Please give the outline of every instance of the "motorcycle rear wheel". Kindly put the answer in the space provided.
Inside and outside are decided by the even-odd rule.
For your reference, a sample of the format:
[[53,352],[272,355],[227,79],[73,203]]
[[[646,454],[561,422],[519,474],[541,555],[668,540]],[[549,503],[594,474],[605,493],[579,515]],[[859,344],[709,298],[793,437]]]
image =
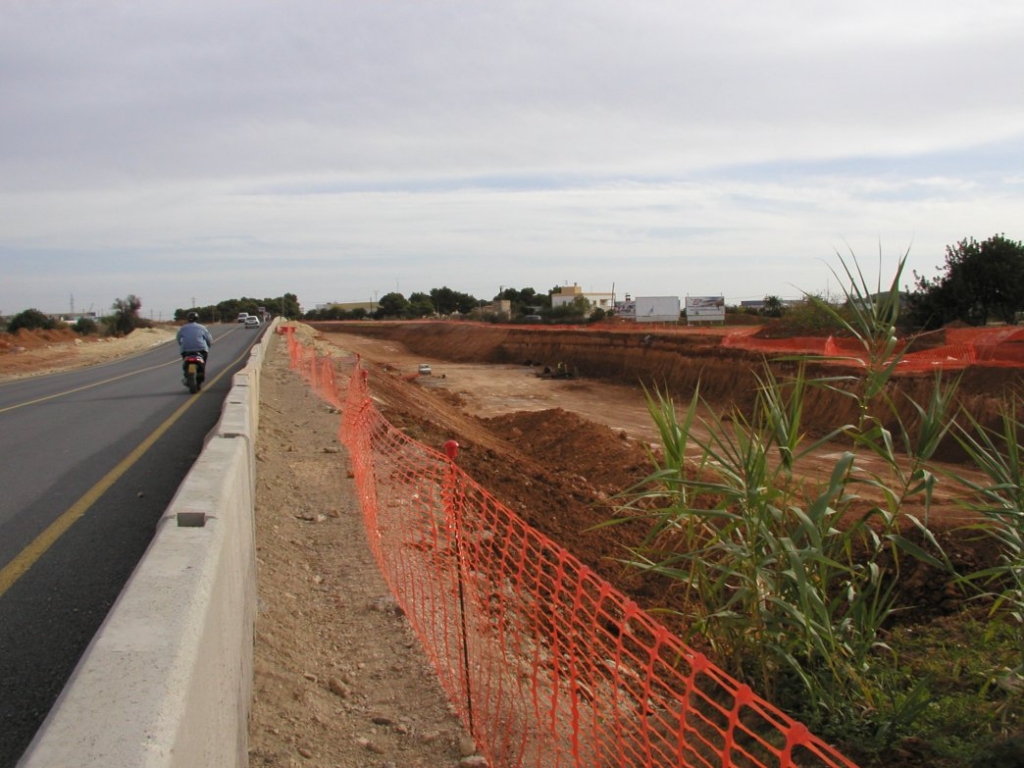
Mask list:
[[199,389],[199,385],[197,377],[196,370],[194,365],[189,365],[185,375],[186,384],[191,394],[195,394]]

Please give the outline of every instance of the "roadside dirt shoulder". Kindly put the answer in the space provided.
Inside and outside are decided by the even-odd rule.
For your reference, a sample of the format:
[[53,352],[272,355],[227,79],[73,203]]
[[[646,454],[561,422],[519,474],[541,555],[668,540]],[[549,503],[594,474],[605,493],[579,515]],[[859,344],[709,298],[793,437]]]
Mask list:
[[68,329],[56,331],[19,331],[16,335],[0,334],[0,382],[4,381],[74,369],[107,362],[139,352],[175,339],[176,329],[165,327],[137,329],[126,337],[80,337]]
[[[450,707],[410,627],[393,600],[369,550],[345,452],[337,440],[340,414],[316,398],[289,366],[287,348],[275,337],[268,337],[269,346],[262,379],[260,427],[257,448],[256,536],[257,540],[258,606],[253,705],[250,720],[250,767],[363,768],[382,766],[457,766],[474,748]],[[470,758],[461,765],[481,765]]]

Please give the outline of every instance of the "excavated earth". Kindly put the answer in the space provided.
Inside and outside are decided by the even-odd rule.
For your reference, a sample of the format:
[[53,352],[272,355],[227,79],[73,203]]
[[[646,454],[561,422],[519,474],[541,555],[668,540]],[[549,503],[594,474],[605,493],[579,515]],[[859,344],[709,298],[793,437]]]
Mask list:
[[[634,326],[576,329],[437,322],[311,323],[340,355],[357,353],[370,371],[370,385],[386,418],[415,438],[440,450],[445,440],[456,439],[463,448],[458,461],[467,473],[507,506],[648,608],[672,606],[673,584],[623,567],[621,562],[649,531],[647,522],[594,528],[618,514],[612,496],[642,480],[651,470],[648,450],[657,444],[657,434],[646,407],[645,392],[657,388],[673,397],[678,409],[688,404],[699,383],[703,417],[727,420],[738,410],[748,413],[755,401],[758,376],[764,373],[765,355],[722,347],[722,336],[737,329],[638,329]],[[951,484],[940,482],[929,510],[911,505],[910,511],[926,519],[955,565],[966,572],[995,563],[998,554],[989,541],[956,533],[971,518]],[[1024,393],[1024,369],[975,367],[961,373],[958,402],[983,423],[994,424],[1000,401]],[[946,578],[922,564],[904,579],[905,621],[918,621],[957,610],[958,601]],[[808,432],[823,434],[858,417],[853,399],[825,390],[809,392],[803,415]],[[928,375],[898,377],[889,394],[906,408],[900,417],[913,426],[917,415],[909,400],[926,403],[935,381]],[[802,464],[807,483],[826,479],[845,444],[830,444]],[[970,475],[955,441],[947,440],[937,454],[948,470]],[[810,365],[810,375],[857,374],[831,365]],[[794,369],[791,361],[772,362],[774,372],[782,377]],[[885,469],[869,456],[860,456],[859,465],[880,473]],[[418,362],[432,364],[433,376],[416,376]],[[545,368],[557,373],[560,367],[572,375],[564,379],[543,376]]]
[[[548,366],[555,372],[559,363],[582,381],[661,389],[687,404],[699,384],[701,398],[725,414],[735,407],[748,413],[755,401],[759,376],[763,377],[765,359],[771,361],[773,372],[783,377],[794,372],[797,364],[777,352],[755,352],[723,346],[723,338],[735,334],[754,336],[758,327],[662,327],[653,329],[624,324],[587,328],[496,325],[492,324],[432,322],[407,323],[366,322],[360,323],[312,323],[312,327],[329,334],[351,334],[396,342],[411,353],[448,362]],[[999,403],[1024,394],[1024,367],[974,365],[947,374],[947,378],[959,377],[959,404],[985,424],[995,425]],[[855,400],[824,388],[808,390],[803,417],[808,428],[824,433],[840,424],[855,423],[859,414]],[[890,391],[900,410],[900,418],[911,427],[918,421],[910,400],[926,404],[936,381],[931,373],[896,376]],[[859,371],[832,364],[807,364],[808,376],[859,375]],[[951,439],[943,447],[939,459],[956,460],[963,458]],[[882,410],[877,415],[892,426],[894,420]],[[941,337],[931,340],[931,344],[941,343]]]

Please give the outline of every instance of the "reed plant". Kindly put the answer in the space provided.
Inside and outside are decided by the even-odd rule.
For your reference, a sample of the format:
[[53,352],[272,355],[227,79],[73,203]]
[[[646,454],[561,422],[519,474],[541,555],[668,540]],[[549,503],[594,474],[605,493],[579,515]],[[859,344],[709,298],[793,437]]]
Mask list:
[[974,467],[980,470],[984,479],[979,481],[959,472],[952,475],[969,493],[965,506],[982,517],[982,522],[970,527],[996,539],[1000,546],[1001,557],[996,565],[963,576],[963,581],[979,590],[979,596],[987,599],[991,606],[989,617],[1012,625],[1018,655],[1002,669],[994,672],[993,679],[999,686],[1019,697],[1024,696],[1024,482],[1024,468],[1020,443],[1024,432],[1024,424],[1018,416],[1016,400],[1012,398],[1000,408],[998,425],[994,428],[988,428],[967,412],[956,432],[957,440],[967,453]]
[[[840,259],[848,284],[842,309],[822,304],[858,352],[834,361],[857,371],[812,377],[806,358],[790,358],[794,372],[783,380],[767,360],[758,377],[756,406],[749,416],[736,410],[719,417],[695,391],[681,421],[668,392],[648,391],[646,404],[663,443],[650,477],[621,496],[619,520],[646,514],[653,521],[649,535],[626,559],[630,566],[673,579],[682,586],[680,599],[670,609],[682,615],[686,641],[707,647],[720,665],[826,736],[872,742],[880,748],[905,734],[928,703],[928,681],[907,681],[882,631],[897,610],[901,570],[907,557],[939,569],[950,567],[926,523],[936,477],[928,462],[949,430],[956,387],[937,380],[931,401],[914,407],[915,425],[904,424],[889,384],[902,356],[896,332],[904,254],[889,289],[871,290],[858,267]],[[812,439],[802,417],[809,389],[822,388],[856,399],[857,418]],[[808,481],[803,462],[828,444],[836,458],[826,480]],[[869,454],[883,469],[869,471],[861,458]],[[906,512],[910,501],[926,510],[923,518]]]

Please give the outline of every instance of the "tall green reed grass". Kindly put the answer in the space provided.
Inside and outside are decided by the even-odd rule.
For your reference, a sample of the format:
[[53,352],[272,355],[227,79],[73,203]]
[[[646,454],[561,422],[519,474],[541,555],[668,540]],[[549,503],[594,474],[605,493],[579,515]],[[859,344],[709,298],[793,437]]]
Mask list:
[[[757,381],[757,403],[749,417],[737,411],[718,417],[696,390],[682,418],[668,391],[647,390],[648,410],[661,438],[661,452],[652,454],[653,473],[621,497],[619,520],[646,514],[652,521],[650,533],[626,560],[632,567],[671,578],[683,588],[675,611],[684,617],[685,640],[708,647],[719,664],[828,737],[863,740],[880,749],[906,734],[929,703],[928,680],[908,683],[882,630],[897,611],[901,574],[908,559],[951,571],[951,566],[926,523],[937,476],[928,463],[952,427],[956,385],[938,380],[927,404],[912,403],[914,425],[905,424],[889,385],[902,356],[897,333],[899,283],[906,261],[904,254],[890,286],[871,289],[858,266],[841,259],[846,304],[840,309],[811,296],[853,342],[858,354],[833,359],[858,370],[854,373],[810,377],[806,358],[787,358],[796,371],[784,381],[767,360]],[[802,418],[809,389],[823,388],[855,400],[857,418],[813,439]],[[836,456],[827,480],[810,482],[803,463],[827,444]],[[908,503],[924,510],[923,516],[909,514]]]
[[1024,482],[1024,472],[1020,442],[1024,433],[1024,424],[1018,416],[1016,399],[1011,399],[1001,408],[999,425],[994,428],[987,427],[969,414],[965,414],[964,421],[956,427],[956,438],[985,479],[977,480],[960,473],[952,475],[969,493],[965,506],[982,517],[982,522],[971,527],[995,538],[1000,546],[1001,554],[998,564],[963,576],[964,582],[978,589],[980,596],[990,601],[990,618],[1008,620],[1013,626],[1017,654],[1012,663],[993,673],[993,681],[1024,697]]

